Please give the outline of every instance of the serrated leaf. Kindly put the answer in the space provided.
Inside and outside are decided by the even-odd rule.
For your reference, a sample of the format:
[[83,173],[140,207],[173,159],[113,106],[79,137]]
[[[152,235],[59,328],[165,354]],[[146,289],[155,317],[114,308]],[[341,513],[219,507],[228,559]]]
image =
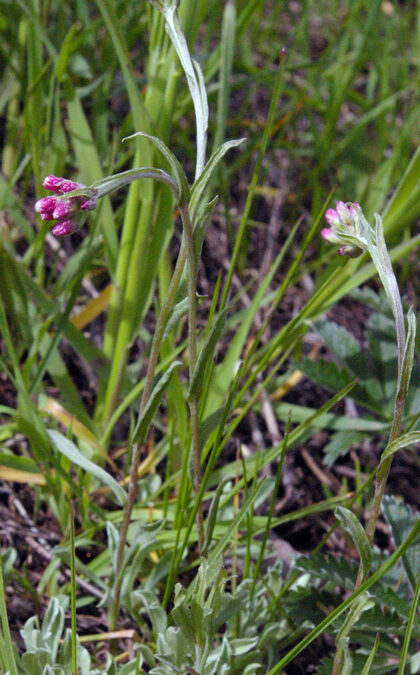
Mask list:
[[[315,382],[334,392],[343,388],[354,380],[354,376],[345,368],[339,368],[334,362],[321,359],[314,361],[310,359],[304,359],[298,363],[298,367],[304,374]],[[352,390],[351,396],[355,401],[368,408],[377,412],[383,411],[379,400],[373,399],[368,390],[359,383],[356,383]]]
[[347,589],[353,589],[354,587],[357,575],[357,570],[355,566],[350,564],[344,557],[335,558],[331,553],[325,556],[318,553],[312,555],[308,558],[302,556],[296,559],[296,567],[312,574],[323,580],[333,580],[335,584],[343,586]]
[[139,131],[122,139],[123,141],[130,140],[137,137],[142,137],[148,139],[157,148],[167,161],[172,171],[172,175],[177,185],[179,193],[179,201],[181,205],[183,205],[188,202],[190,194],[188,183],[183,169],[180,163],[172,151],[160,139],[156,137],[141,131]]
[[361,349],[361,345],[351,333],[344,327],[330,321],[324,321],[316,324],[316,329],[323,339],[328,348],[340,358],[345,359],[359,354]]
[[[407,504],[393,496],[389,496],[385,495],[382,501],[382,507],[385,518],[390,528],[395,547],[399,547],[405,540],[419,518],[418,513],[413,512]],[[420,572],[420,540],[416,540],[402,556],[402,560],[408,579],[414,592]]]
[[72,462],[80,467],[95,477],[110,488],[115,495],[120,505],[124,505],[127,497],[125,490],[119,484],[110,474],[84,456],[73,442],[66,438],[58,431],[47,429],[47,432],[58,451],[65,456]]
[[350,536],[357,548],[359,553],[363,572],[363,578],[366,578],[372,563],[372,553],[371,546],[365,531],[355,514],[351,511],[341,506],[337,506],[334,512],[336,516],[339,520],[344,531]]
[[144,410],[138,419],[133,436],[133,443],[143,442],[146,437],[148,429],[152,421],[154,415],[160,403],[162,394],[169,382],[175,368],[182,364],[178,361],[174,361],[169,367],[162,377],[155,386],[151,393],[149,400]]
[[355,431],[347,431],[343,430],[337,432],[332,435],[330,440],[324,449],[324,456],[323,461],[327,466],[331,467],[338,458],[343,456],[353,447],[358,445],[366,438],[365,434]]

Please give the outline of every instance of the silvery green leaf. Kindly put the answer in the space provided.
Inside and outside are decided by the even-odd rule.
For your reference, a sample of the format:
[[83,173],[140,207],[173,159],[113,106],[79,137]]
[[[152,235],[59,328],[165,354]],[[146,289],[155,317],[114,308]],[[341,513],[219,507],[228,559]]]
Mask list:
[[151,622],[154,630],[156,634],[163,633],[167,627],[167,614],[159,602],[158,599],[153,591],[145,591],[140,589],[132,592],[132,605],[140,615],[147,615]]
[[200,84],[189,51],[186,39],[183,33],[176,7],[172,5],[164,7],[161,10],[165,18],[165,25],[167,32],[176,51],[184,71],[193,102],[196,120],[196,146],[197,150],[196,171],[196,179],[200,175],[205,163],[207,136],[207,127],[208,111],[206,90]]
[[62,596],[52,598],[49,604],[42,623],[41,633],[42,639],[45,645],[51,651],[51,660],[52,664],[55,662],[57,654],[60,639],[61,639],[64,626],[64,608],[68,603],[68,599]]
[[208,106],[207,93],[205,81],[201,67],[198,61],[192,58],[192,62],[196,73],[201,98],[203,114],[203,121],[204,129],[207,130],[208,126],[208,119],[209,113]]
[[164,156],[172,170],[173,178],[177,185],[179,194],[178,196],[178,200],[181,206],[188,202],[189,198],[189,188],[185,173],[179,161],[169,148],[158,138],[149,134],[139,131],[127,137],[123,138],[123,142],[140,136],[148,139],[160,152]]
[[204,168],[201,174],[192,187],[191,192],[190,210],[194,226],[195,225],[196,217],[199,211],[200,201],[209,182],[217,166],[223,157],[229,150],[242,144],[246,140],[243,138],[240,139],[228,141],[222,144],[211,156]]
[[106,525],[107,539],[108,547],[110,551],[110,555],[112,566],[114,573],[116,572],[117,560],[117,554],[119,542],[119,533],[116,527],[111,521],[107,521]]
[[346,649],[350,633],[352,628],[356,623],[362,614],[364,612],[374,607],[375,603],[369,593],[365,592],[356,598],[350,608],[348,613],[345,618],[337,637],[337,645],[341,645],[344,649]]
[[157,10],[163,13],[170,10],[176,10],[180,3],[180,0],[148,0],[148,2],[154,6]]
[[36,621],[36,617],[32,616],[25,623],[23,628],[19,631],[24,641],[27,652],[28,651],[37,649],[38,645],[37,637],[40,632],[37,627]]
[[50,652],[46,649],[39,648],[35,651],[28,651],[22,655],[21,663],[24,671],[25,675],[42,675],[45,666],[50,664]]
[[359,553],[363,572],[363,577],[365,578],[370,568],[372,561],[372,550],[367,536],[363,528],[358,519],[352,511],[341,506],[337,506],[334,512],[336,516],[339,520],[345,532],[350,536],[357,548]]
[[152,167],[139,167],[106,177],[97,181],[90,186],[95,192],[96,196],[100,198],[131,183],[136,180],[144,178],[151,178],[164,183],[172,190],[177,201],[179,197],[177,184],[171,176],[166,172],[160,169]]
[[103,469],[91,461],[83,455],[74,443],[65,437],[58,431],[46,429],[57,450],[67,457],[70,461],[77,465],[95,477],[101,482],[108,486],[114,493],[120,505],[124,505],[127,495],[125,491],[113,477]]

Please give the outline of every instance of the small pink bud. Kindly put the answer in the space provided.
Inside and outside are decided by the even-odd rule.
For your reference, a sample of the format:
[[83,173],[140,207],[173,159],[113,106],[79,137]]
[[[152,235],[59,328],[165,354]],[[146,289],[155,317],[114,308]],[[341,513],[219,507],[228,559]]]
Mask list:
[[58,201],[52,215],[54,219],[61,219],[65,218],[71,214],[77,207],[77,203],[70,199],[66,200]]
[[57,198],[53,197],[44,197],[37,201],[35,205],[35,211],[41,214],[41,219],[44,220],[54,219],[52,214],[57,204]]
[[69,219],[70,220],[59,221],[51,230],[54,235],[58,237],[63,236],[70,234],[76,230],[73,220]]
[[330,228],[323,228],[321,232],[321,236],[327,241],[333,236],[334,236],[333,230]]
[[62,179],[62,183],[60,184],[59,189],[61,194],[65,194],[74,190],[85,187],[85,186],[79,183],[72,181],[64,179]]
[[84,187],[82,184],[53,175],[51,175],[44,178],[43,185],[46,189],[62,195],[77,189]]
[[58,194],[60,193],[59,189],[59,185],[62,183],[63,179],[58,177],[54,175],[49,175],[44,179],[43,183],[43,187],[44,187],[48,190],[49,190]]
[[328,241],[330,243],[335,244],[340,243],[340,241],[335,234],[333,229],[329,228],[323,228],[321,232],[321,236],[322,236],[324,240]]
[[349,224],[350,218],[351,218],[349,210],[347,206],[344,202],[340,201],[338,201],[336,205],[336,210],[340,219],[341,220],[343,224]]
[[328,209],[325,213],[325,218],[328,224],[332,227],[337,224],[339,223],[339,217],[337,212],[333,209]]

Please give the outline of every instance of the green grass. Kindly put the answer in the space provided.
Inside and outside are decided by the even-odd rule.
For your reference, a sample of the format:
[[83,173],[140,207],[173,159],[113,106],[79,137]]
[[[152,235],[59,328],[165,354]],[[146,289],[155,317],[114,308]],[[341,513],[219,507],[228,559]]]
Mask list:
[[[330,537],[314,525],[326,552],[336,521],[332,516],[335,506],[354,507],[358,517],[371,507],[375,448],[385,449],[396,385],[392,333],[373,264],[366,255],[345,262],[319,237],[325,210],[333,198],[360,203],[368,219],[381,212],[391,259],[408,305],[418,296],[417,225],[420,214],[419,106],[418,101],[419,26],[415,2],[271,2],[182,0],[178,13],[191,53],[201,66],[209,102],[208,157],[224,142],[245,137],[246,142],[227,151],[203,188],[199,181],[192,192],[193,245],[185,234],[185,215],[167,186],[147,178],[102,198],[79,234],[56,240],[32,208],[46,194],[41,181],[49,173],[90,184],[112,174],[147,165],[172,173],[179,166],[155,143],[140,135],[123,144],[122,139],[139,131],[159,138],[175,155],[192,187],[196,166],[195,115],[189,89],[161,14],[149,2],[21,0],[0,5],[0,109],[2,148],[0,184],[0,322],[3,398],[0,408],[0,479],[21,501],[24,488],[31,496],[26,515],[37,528],[48,514],[58,547],[48,549],[50,563],[34,575],[21,548],[18,569],[5,565],[15,544],[13,536],[2,541],[4,583],[1,588],[0,672],[46,672],[47,665],[93,673],[188,672],[289,672],[287,664],[319,665],[319,673],[331,671],[333,652],[320,640],[304,651],[318,635],[336,636],[341,626],[335,619],[362,591],[354,587],[356,571],[335,567],[336,593],[316,555],[308,572],[296,562],[282,576],[279,562],[267,572],[281,525],[287,539],[295,521],[308,528],[322,512]],[[416,543],[409,549],[402,540],[385,561],[377,559],[362,587],[374,595],[376,607],[359,613],[350,657],[361,673],[371,653],[371,672],[395,673],[400,653],[413,669],[419,630],[415,617]],[[375,382],[353,368],[337,376],[349,357],[321,332],[327,310],[332,321],[351,295],[370,306],[369,350],[377,366]],[[94,611],[101,595],[112,628],[134,627],[132,642],[140,657],[129,665],[124,636],[105,641],[109,665],[98,662],[104,629],[93,623],[87,652],[77,618]],[[279,485],[286,487],[302,450],[313,449],[322,476],[317,484],[309,470],[287,513],[276,511]],[[11,634],[5,610],[11,593],[25,595],[29,586],[42,608],[40,621],[28,624],[23,644],[13,617]],[[125,544],[119,545],[131,461],[140,438],[139,484]],[[322,447],[337,433],[335,453],[356,475],[349,485],[332,462],[333,481],[323,481]],[[327,342],[329,360],[342,360],[329,381],[330,367],[303,362],[313,345],[316,330],[318,348]],[[403,423],[406,431],[418,432],[417,365]],[[355,428],[371,452],[349,455]],[[201,454],[201,480],[189,456],[192,437]],[[385,519],[390,532],[398,529],[397,499]],[[341,552],[350,562],[358,555],[340,532]],[[358,406],[355,422],[342,412],[351,396]],[[380,389],[385,403],[378,409],[368,403]],[[406,506],[412,533],[419,526],[414,513]],[[115,575],[121,575],[120,602],[115,602]],[[61,645],[48,635],[53,625],[64,639]],[[152,340],[158,320],[166,334]],[[71,630],[64,634],[64,616],[70,618],[71,599]],[[197,267],[199,298],[195,298],[194,263]],[[295,378],[301,368],[312,381]],[[198,545],[207,556],[200,566]],[[393,591],[401,584],[400,603]],[[411,504],[413,494],[399,495]]]

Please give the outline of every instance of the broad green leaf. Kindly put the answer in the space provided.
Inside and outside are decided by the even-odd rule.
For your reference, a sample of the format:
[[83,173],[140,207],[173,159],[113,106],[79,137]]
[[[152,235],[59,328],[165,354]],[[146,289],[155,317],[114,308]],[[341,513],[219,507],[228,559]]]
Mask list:
[[354,513],[342,506],[337,506],[334,513],[339,520],[343,529],[351,538],[358,550],[363,572],[363,578],[366,578],[372,563],[372,550],[367,536],[360,522]]
[[47,429],[48,434],[58,451],[64,455],[72,462],[80,467],[95,477],[101,482],[108,486],[114,493],[120,505],[124,505],[126,500],[127,495],[125,491],[112,476],[103,469],[85,457],[80,451],[74,443],[65,437],[60,432],[51,429]]

